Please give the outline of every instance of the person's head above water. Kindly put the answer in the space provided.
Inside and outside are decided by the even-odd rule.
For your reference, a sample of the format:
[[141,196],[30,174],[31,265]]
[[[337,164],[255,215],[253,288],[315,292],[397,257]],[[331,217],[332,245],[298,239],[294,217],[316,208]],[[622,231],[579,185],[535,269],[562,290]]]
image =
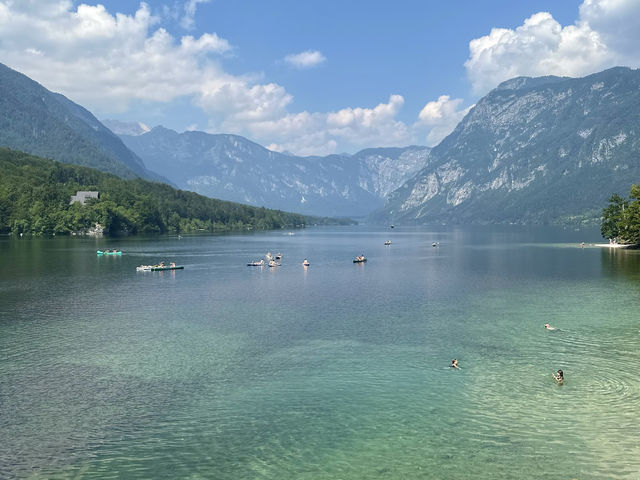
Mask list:
[[559,369],[557,372],[559,376],[559,377],[563,378],[563,371]]

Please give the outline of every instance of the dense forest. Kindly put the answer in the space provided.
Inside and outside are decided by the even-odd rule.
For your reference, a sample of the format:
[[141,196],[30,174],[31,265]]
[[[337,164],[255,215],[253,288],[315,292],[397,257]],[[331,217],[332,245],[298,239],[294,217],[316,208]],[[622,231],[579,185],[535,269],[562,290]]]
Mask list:
[[632,244],[636,244],[640,243],[640,184],[636,184],[631,187],[629,199],[622,198],[618,194],[614,194],[610,197],[608,206],[603,209],[601,231],[603,237],[614,240],[619,243]]
[[[64,234],[86,231],[99,223],[108,234],[122,234],[236,230],[241,229],[267,229],[290,228],[312,224],[347,224],[351,221],[306,216],[212,199],[190,192],[174,189],[168,185],[139,179],[127,180],[90,168],[47,160],[5,148],[0,148],[0,233],[41,235]],[[69,205],[71,198],[77,191],[99,191],[99,198],[90,200],[84,205],[78,202]]]

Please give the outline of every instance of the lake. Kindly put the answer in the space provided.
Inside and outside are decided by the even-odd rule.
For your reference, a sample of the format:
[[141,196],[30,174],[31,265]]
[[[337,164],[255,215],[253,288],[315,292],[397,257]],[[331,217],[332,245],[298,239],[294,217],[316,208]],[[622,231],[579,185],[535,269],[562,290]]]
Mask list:
[[[0,239],[0,478],[387,479],[640,479],[640,253],[590,246],[601,240],[597,230],[508,227],[480,228],[390,228],[358,226],[223,235],[111,238]],[[136,273],[136,265],[174,261],[185,270]],[[263,259],[267,252],[284,254],[281,267],[247,267],[247,262]],[[96,256],[96,249],[121,248],[123,256]],[[551,374],[562,368],[565,384],[557,385]],[[369,260],[361,265],[351,262],[360,253]],[[448,368],[454,356],[462,369]]]

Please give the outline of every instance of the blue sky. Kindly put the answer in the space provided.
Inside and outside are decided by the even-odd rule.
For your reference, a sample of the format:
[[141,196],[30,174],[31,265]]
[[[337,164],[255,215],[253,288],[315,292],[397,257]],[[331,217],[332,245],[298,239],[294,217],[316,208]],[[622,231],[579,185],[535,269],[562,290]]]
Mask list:
[[640,3],[636,0],[577,0],[518,2],[501,0],[471,1],[356,1],[152,0],[143,3],[129,0],[78,1],[64,0],[0,0],[0,61],[90,109],[99,117],[158,124],[180,131],[187,129],[240,134],[271,148],[305,155],[352,151],[367,147],[438,143],[452,129],[473,104],[499,82],[517,75],[558,75],[581,76],[615,65],[638,66],[637,42],[640,38]]

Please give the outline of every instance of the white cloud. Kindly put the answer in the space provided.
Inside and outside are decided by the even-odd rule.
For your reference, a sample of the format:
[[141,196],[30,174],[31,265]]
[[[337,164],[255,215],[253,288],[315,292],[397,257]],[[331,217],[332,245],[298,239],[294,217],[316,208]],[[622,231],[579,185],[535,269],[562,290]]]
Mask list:
[[321,52],[308,50],[300,53],[287,55],[284,59],[285,62],[292,66],[296,68],[303,69],[312,68],[317,66],[325,62],[326,58]]
[[[42,83],[48,88],[61,93],[101,114],[123,112],[135,101],[166,103],[180,97],[189,97],[206,104],[213,91],[226,88],[234,91],[235,96],[243,99],[242,106],[250,112],[260,111],[287,101],[287,95],[283,88],[257,85],[249,79],[227,74],[218,63],[218,57],[232,49],[228,42],[214,33],[205,33],[198,37],[187,36],[177,39],[162,28],[155,28],[159,20],[152,15],[147,4],[141,3],[134,15],[111,14],[101,5],[92,6],[83,4],[74,9],[71,1],[30,0],[25,2],[0,1],[0,57],[3,62]],[[270,101],[265,101],[265,91],[272,91]],[[285,98],[278,101],[277,94]]]
[[422,133],[426,129],[426,142],[428,146],[435,146],[443,139],[454,130],[457,125],[473,106],[458,110],[463,101],[462,99],[452,99],[447,95],[442,95],[435,101],[428,102],[419,113],[418,120],[414,125],[414,129],[418,132]]
[[634,67],[640,65],[640,50],[636,47],[640,41],[640,3],[636,0],[585,0],[581,6],[578,20],[572,25],[562,26],[547,12],[536,13],[525,20],[516,30],[495,28],[488,35],[472,40],[469,45],[470,53],[465,65],[475,93],[483,94],[503,81],[516,76],[536,76],[547,75],[582,76],[621,64]]
[[640,42],[640,3],[636,0],[585,0],[580,7],[580,21],[588,24],[593,30],[597,31],[602,39],[609,49],[615,52],[617,58],[624,64],[637,66],[640,62],[640,52],[637,47]]
[[198,4],[210,3],[210,0],[188,0],[185,4],[184,9],[185,13],[180,23],[183,28],[187,30],[192,30],[195,26],[195,17]]
[[[401,95],[392,95],[388,101],[371,108],[346,108],[332,112],[310,113],[306,112],[292,113],[287,110],[293,99],[283,86],[262,81],[259,75],[232,76],[222,68],[218,57],[232,48],[226,40],[213,33],[176,38],[159,25],[160,19],[153,16],[147,4],[141,3],[134,15],[112,14],[101,5],[92,6],[83,4],[74,7],[70,0],[30,0],[23,2],[0,0],[0,56],[6,64],[43,83],[47,88],[62,93],[104,117],[123,112],[142,101],[147,109],[184,99],[203,110],[209,117],[209,130],[246,135],[280,150],[286,150],[305,155],[334,153],[339,147],[344,150],[374,146],[406,145],[411,143],[411,129],[396,118],[404,102]],[[296,60],[299,65],[308,67],[325,60],[320,52],[304,52]],[[191,2],[188,6],[194,12],[198,2]]]
[[[289,112],[293,99],[282,85],[262,81],[260,75],[231,75],[223,69],[220,58],[232,49],[227,40],[212,32],[198,36],[186,35],[178,38],[159,26],[161,19],[154,16],[146,3],[142,3],[133,15],[108,12],[103,5],[74,4],[71,0],[0,0],[0,58],[2,62],[78,102],[103,117],[126,112],[134,106],[144,105],[147,112],[175,101],[194,105],[209,116],[209,131],[236,133],[247,136],[280,151],[287,150],[301,155],[326,154],[375,146],[401,146],[428,141],[433,143],[455,126],[455,119],[461,117],[460,100],[443,97],[426,105],[415,125],[408,125],[398,119],[405,100],[401,95],[391,95],[387,101],[371,107],[349,107],[327,112]],[[293,65],[310,67],[327,60],[320,52],[308,51],[290,57]],[[185,12],[195,14],[199,1],[185,3]],[[192,126],[193,119],[185,119],[183,124]]]
[[292,98],[282,86],[273,83],[264,85],[251,85],[241,79],[234,77],[229,77],[227,81],[223,79],[215,79],[205,83],[201,86],[200,105],[207,113],[220,115],[229,126],[242,127],[253,122],[258,122],[278,117],[284,114],[286,106],[291,102]]
[[[305,112],[288,114],[278,118],[249,124],[249,129],[253,138],[272,142],[269,148],[276,151],[289,151],[302,155],[324,155],[336,152],[339,145],[344,147],[360,148],[380,146],[405,146],[411,143],[411,133],[408,127],[396,117],[405,101],[401,95],[391,95],[387,103],[382,103],[372,108],[346,108],[334,112],[318,113]],[[234,129],[227,122],[226,129]]]

